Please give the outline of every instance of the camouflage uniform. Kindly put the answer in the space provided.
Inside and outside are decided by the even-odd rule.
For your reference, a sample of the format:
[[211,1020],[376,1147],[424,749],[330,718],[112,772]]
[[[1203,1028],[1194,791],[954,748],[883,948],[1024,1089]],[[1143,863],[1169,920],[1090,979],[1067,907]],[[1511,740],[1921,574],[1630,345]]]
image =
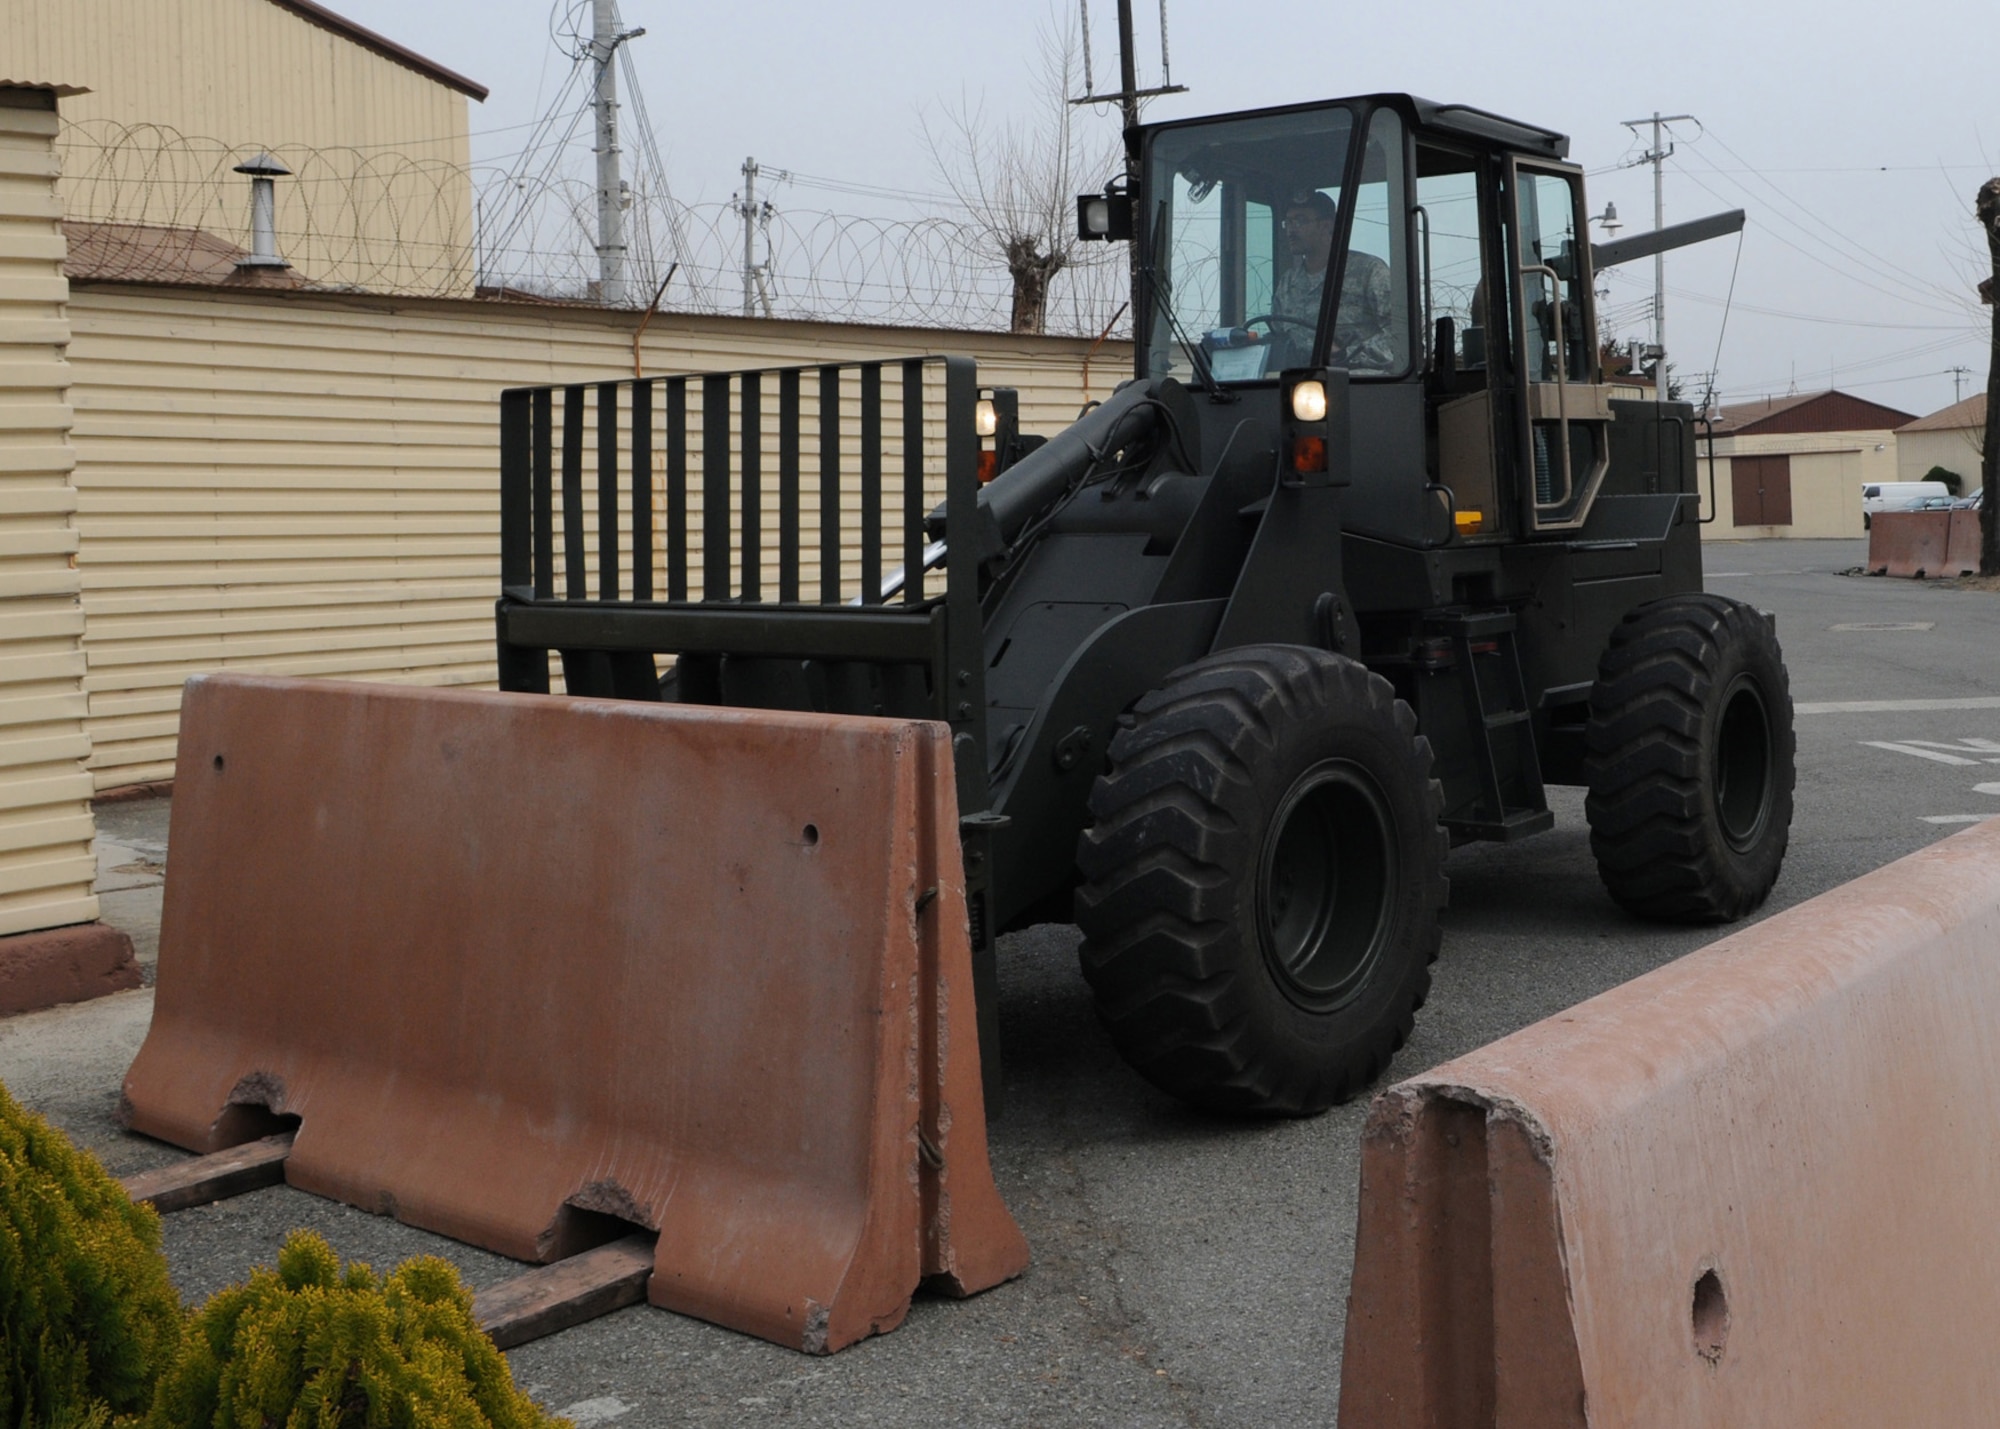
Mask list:
[[[1335,362],[1357,371],[1386,373],[1402,366],[1394,341],[1391,273],[1386,263],[1370,254],[1350,251],[1335,323]],[[1274,296],[1273,313],[1316,326],[1325,274],[1310,270],[1302,257],[1294,259],[1280,276]],[[1308,328],[1280,323],[1272,339],[1285,366],[1305,362],[1311,341]]]

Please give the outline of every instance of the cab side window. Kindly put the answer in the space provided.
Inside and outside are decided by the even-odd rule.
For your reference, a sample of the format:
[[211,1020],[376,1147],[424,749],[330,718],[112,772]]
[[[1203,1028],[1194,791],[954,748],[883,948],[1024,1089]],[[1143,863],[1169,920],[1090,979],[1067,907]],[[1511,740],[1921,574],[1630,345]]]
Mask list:
[[1522,170],[1519,188],[1519,226],[1528,380],[1532,382],[1589,381],[1592,354],[1586,325],[1587,294],[1581,281],[1576,191],[1569,176]]
[[1486,245],[1482,242],[1479,198],[1480,164],[1472,155],[1420,147],[1417,162],[1417,232],[1422,331],[1429,371],[1463,374],[1459,389],[1486,385],[1482,377],[1489,364],[1504,366],[1504,302],[1493,301],[1505,291],[1487,280]]

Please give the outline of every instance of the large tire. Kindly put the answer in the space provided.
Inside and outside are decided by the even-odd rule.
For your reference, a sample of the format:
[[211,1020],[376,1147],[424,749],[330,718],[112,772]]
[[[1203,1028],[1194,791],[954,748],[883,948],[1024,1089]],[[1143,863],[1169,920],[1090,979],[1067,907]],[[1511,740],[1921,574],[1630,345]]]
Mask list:
[[1448,848],[1428,743],[1388,682],[1348,658],[1303,646],[1243,647],[1184,666],[1143,698],[1109,748],[1109,771],[1095,783],[1078,855],[1082,967],[1114,1044],[1135,1069],[1164,1091],[1206,1108],[1242,1114],[1309,1116],[1348,1099],[1378,1077],[1406,1038],[1426,994],[1447,888],[1442,866]]
[[1793,808],[1795,748],[1788,677],[1772,621],[1750,606],[1718,596],[1695,594],[1661,600],[1632,612],[1613,634],[1592,690],[1586,738],[1587,817],[1601,878],[1614,900],[1637,915],[1677,921],[1712,922],[1736,920],[1764,902],[1782,866]]

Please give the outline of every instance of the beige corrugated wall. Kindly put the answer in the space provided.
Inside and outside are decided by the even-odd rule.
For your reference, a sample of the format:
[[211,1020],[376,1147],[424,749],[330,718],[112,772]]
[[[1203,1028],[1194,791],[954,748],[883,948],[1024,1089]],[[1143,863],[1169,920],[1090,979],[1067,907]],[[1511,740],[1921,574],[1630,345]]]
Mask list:
[[[181,682],[192,672],[224,668],[432,684],[489,685],[494,679],[492,608],[498,592],[497,396],[502,386],[630,377],[636,314],[534,305],[244,293],[77,283],[71,302],[87,677],[98,789],[171,776]],[[666,314],[653,319],[643,342],[648,376],[953,352],[977,358],[982,383],[1020,388],[1024,431],[1054,433],[1074,417],[1086,393],[1100,399],[1131,370],[1130,344],[1072,340]]]
[[74,555],[78,548],[69,428],[66,298],[54,147],[59,120],[50,91],[0,88],[0,598],[0,853],[0,936],[95,920],[98,910],[92,886],[89,738],[85,730],[83,618]]
[[[1705,540],[1859,537],[1863,535],[1861,489],[1865,483],[1896,479],[1896,435],[1884,430],[1823,433],[1785,433],[1718,437],[1715,443],[1714,481],[1717,511],[1707,509],[1710,480],[1708,443],[1697,447],[1697,471],[1704,515],[1715,518],[1701,529]],[[1732,456],[1790,455],[1792,523],[1784,526],[1735,524],[1732,484]]]
[[229,171],[233,162],[268,148],[295,171],[277,187],[280,248],[312,281],[470,295],[473,211],[469,174],[468,96],[268,0],[8,0],[0,6],[0,79],[57,80],[91,90],[64,103],[68,218],[202,228],[247,248],[248,180]]

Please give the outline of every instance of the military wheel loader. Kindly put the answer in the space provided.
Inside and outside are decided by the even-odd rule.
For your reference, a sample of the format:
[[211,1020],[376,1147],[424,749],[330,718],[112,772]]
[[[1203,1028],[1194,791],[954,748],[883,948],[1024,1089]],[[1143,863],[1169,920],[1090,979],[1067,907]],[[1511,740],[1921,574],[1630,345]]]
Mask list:
[[1584,785],[1593,854],[1612,898],[1642,917],[1722,922],[1757,907],[1780,872],[1792,810],[1794,747],[1787,673],[1769,616],[1702,590],[1699,487],[1689,407],[1604,383],[1593,306],[1593,268],[1727,231],[1740,213],[1592,248],[1582,178],[1561,135],[1464,106],[1380,95],[1145,126],[1130,133],[1131,173],[1078,205],[1085,235],[1135,244],[1135,375],[1046,442],[1019,433],[1013,392],[982,390],[968,360],[934,358],[508,391],[502,405],[503,585],[496,619],[503,689],[548,691],[553,651],[569,694],[935,719],[951,728],[983,1051],[990,1089],[997,1058],[994,939],[1031,922],[1074,919],[1103,1025],[1135,1069],[1170,1094],[1244,1114],[1311,1114],[1353,1095],[1383,1071],[1426,996],[1452,844],[1522,839],[1551,827],[1548,784]]

